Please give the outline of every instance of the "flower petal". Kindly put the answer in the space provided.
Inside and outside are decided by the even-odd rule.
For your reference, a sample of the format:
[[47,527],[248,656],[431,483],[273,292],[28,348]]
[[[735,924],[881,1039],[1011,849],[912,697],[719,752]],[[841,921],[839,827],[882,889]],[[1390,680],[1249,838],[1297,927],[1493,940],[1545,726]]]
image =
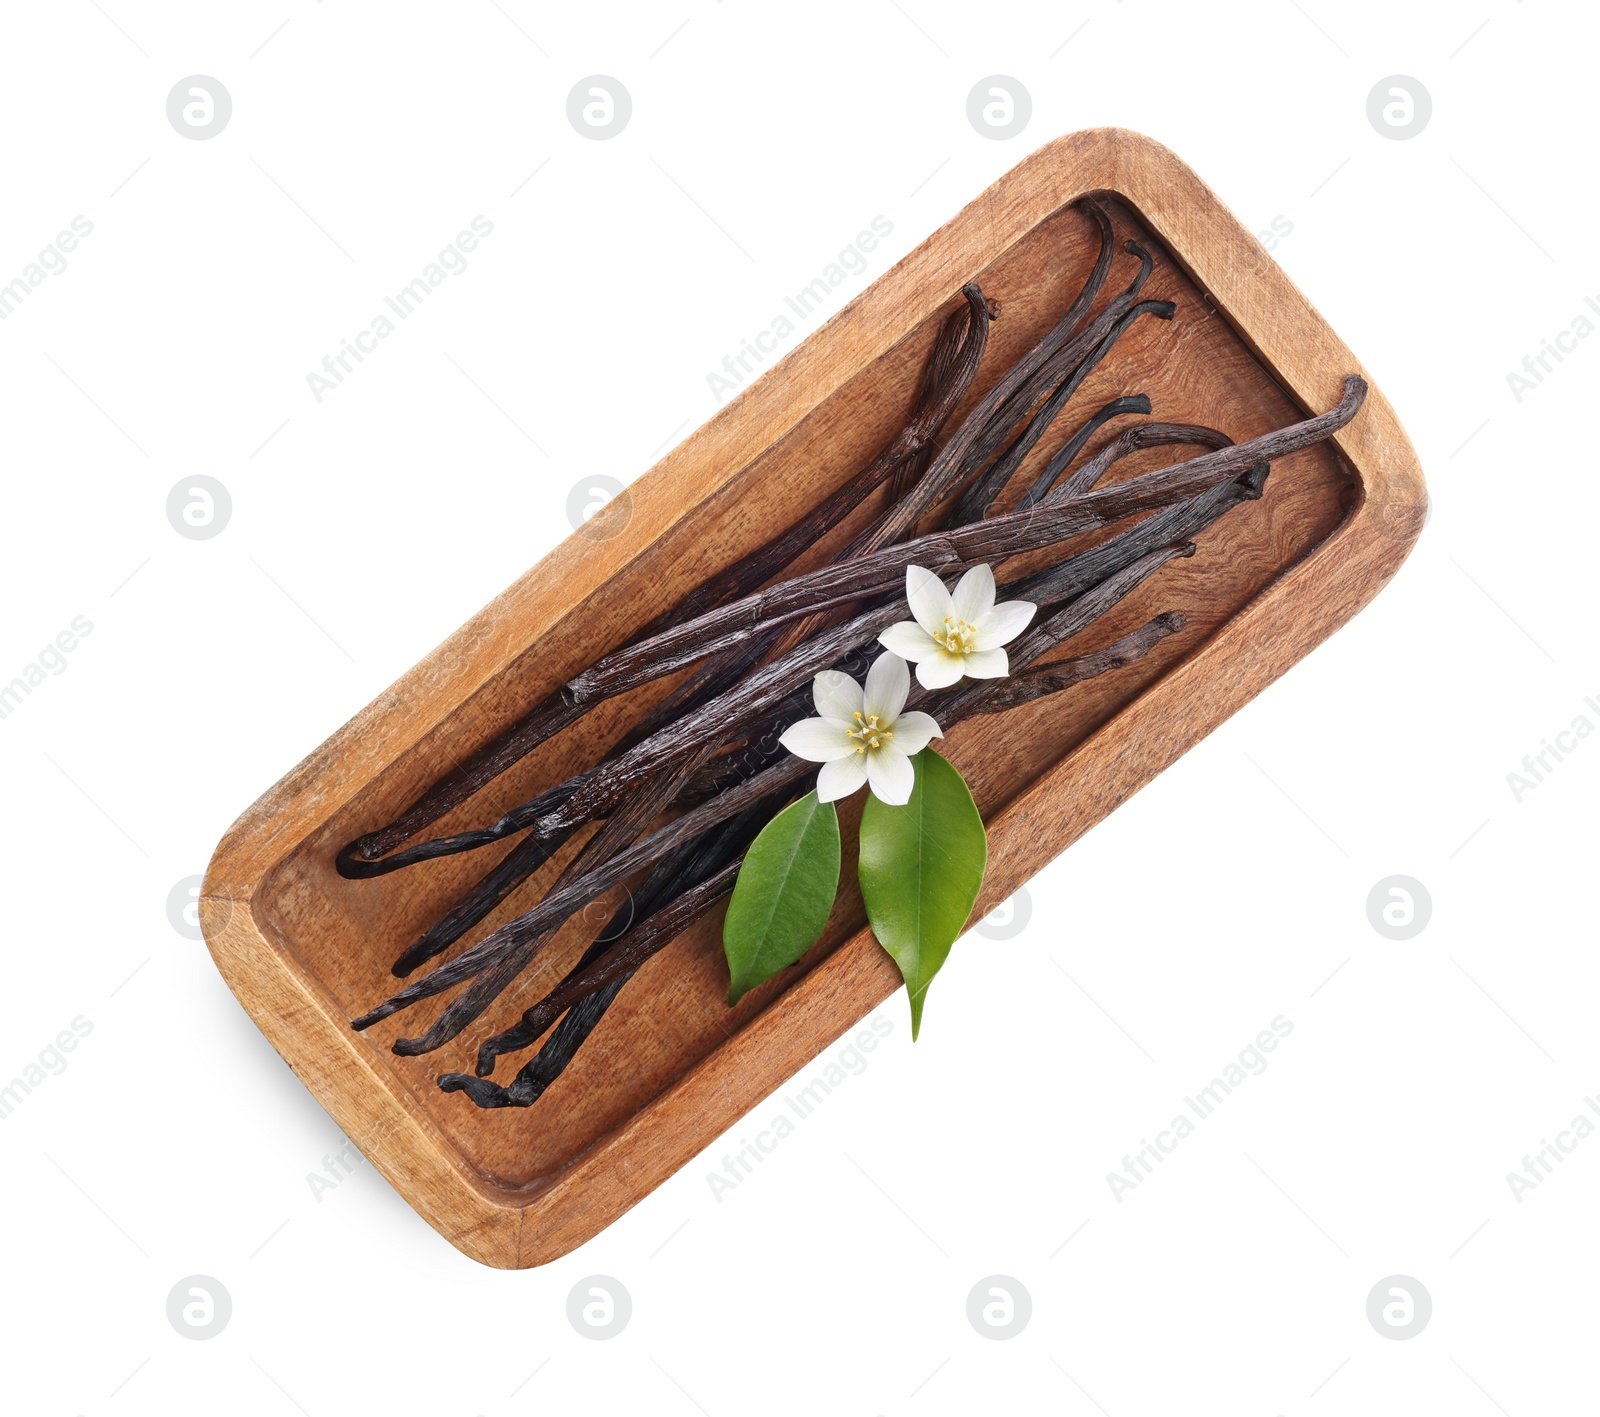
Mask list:
[[854,713],[862,709],[863,697],[860,685],[847,674],[833,670],[825,670],[815,675],[813,683],[813,697],[816,709],[823,718],[851,722]]
[[926,569],[912,565],[906,571],[908,605],[915,620],[930,635],[941,633],[945,627],[945,618],[953,613],[950,594],[938,577]]
[[826,763],[854,754],[858,745],[848,737],[844,729],[838,722],[821,718],[809,718],[794,723],[780,736],[779,743],[796,756],[808,761]]
[[967,571],[958,583],[952,596],[953,614],[958,618],[976,626],[980,619],[995,607],[995,582],[992,570],[987,564],[980,564]]
[[977,632],[973,638],[974,647],[981,650],[997,648],[1016,638],[1028,626],[1038,608],[1029,602],[1005,602],[996,606],[974,624]]
[[916,673],[918,680],[924,688],[933,689],[948,687],[958,682],[966,671],[965,665],[968,657],[956,655],[942,649],[938,654],[918,662]]
[[908,755],[912,755],[924,748],[932,738],[943,736],[939,725],[931,715],[920,711],[911,711],[900,716],[894,723],[892,747]]
[[992,679],[1005,677],[1009,674],[1008,658],[1005,650],[1001,648],[991,648],[972,652],[966,656],[965,674],[975,679]]
[[864,697],[864,710],[869,720],[876,716],[879,727],[891,728],[905,703],[909,690],[910,679],[906,661],[895,653],[886,651],[875,660],[869,669],[866,679]]
[[905,805],[909,800],[915,785],[915,771],[908,757],[891,744],[866,755],[866,772],[873,794],[886,804],[893,806]]
[[817,786],[818,800],[824,803],[831,802],[852,794],[867,782],[867,755],[852,752],[849,756],[826,763],[819,772]]
[[889,627],[877,637],[880,644],[907,661],[915,662],[941,652],[941,648],[927,631],[913,621],[901,621]]

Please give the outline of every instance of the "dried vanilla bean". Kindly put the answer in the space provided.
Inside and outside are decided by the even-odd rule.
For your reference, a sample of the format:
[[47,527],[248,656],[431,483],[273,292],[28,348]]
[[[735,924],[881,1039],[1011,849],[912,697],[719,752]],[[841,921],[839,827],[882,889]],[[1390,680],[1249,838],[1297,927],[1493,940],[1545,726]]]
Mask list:
[[1115,462],[1135,451],[1158,446],[1193,444],[1215,450],[1231,446],[1234,439],[1219,431],[1202,425],[1176,424],[1154,422],[1127,429],[1110,440],[1095,456],[1052,491],[1047,489],[1042,502],[1053,505],[1070,501],[1090,492]]
[[1009,433],[1030,418],[1041,402],[1069,376],[1077,366],[1105,341],[1115,325],[1122,321],[1137,302],[1154,269],[1154,260],[1149,251],[1135,240],[1127,240],[1122,248],[1138,260],[1138,269],[1128,285],[1066,343],[1059,346],[1008,396],[961,459],[969,473],[982,466],[999,448]]
[[[800,759],[788,759],[751,780],[718,795],[645,839],[614,855],[579,880],[553,886],[539,904],[358,1019],[352,1025],[362,1030],[404,1008],[459,984],[531,942],[540,942],[544,931],[559,924],[593,898],[673,848],[734,815],[753,802],[802,777],[809,765]],[[875,622],[881,628],[890,622],[890,616],[880,611]],[[645,775],[660,765],[640,770]]]
[[1183,629],[1187,620],[1180,612],[1165,612],[1101,650],[1081,656],[1029,666],[1010,678],[998,682],[993,693],[972,710],[972,715],[986,715],[1010,709],[1132,663],[1144,657],[1161,641]]
[[[1080,205],[1098,227],[1100,246],[1094,267],[1070,307],[1033,346],[1008,369],[966,417],[926,471],[872,528],[859,535],[846,553],[850,558],[906,539],[926,511],[949,494],[958,481],[964,462],[992,427],[1001,408],[1054,356],[1078,334],[1107,278],[1115,249],[1114,233],[1108,215],[1098,203],[1086,198]],[[1002,437],[1011,418],[994,437]]]
[[[756,805],[660,863],[641,891],[634,916],[612,940],[599,936],[564,979],[535,1005],[525,1011],[517,1024],[480,1044],[476,1067],[478,1077],[491,1074],[496,1056],[522,1050],[535,1043],[569,1006],[605,985],[630,975],[648,958],[683,933],[705,910],[730,891],[746,848],[783,803],[783,794]],[[582,988],[573,988],[577,980],[585,981]]]
[[[616,856],[622,849],[636,844],[649,825],[671,801],[694,771],[712,754],[705,747],[674,768],[664,769],[653,782],[643,783],[622,809],[609,818],[570,862],[552,888],[553,894]],[[544,932],[529,939],[474,979],[472,986],[450,1004],[430,1028],[420,1037],[396,1039],[391,1049],[406,1057],[432,1051],[449,1041],[484,1012],[548,942],[562,922],[557,922]]]
[[[1173,559],[1195,553],[1190,537],[1261,491],[1269,462],[1329,436],[1356,414],[1367,388],[1352,376],[1336,409],[1236,446],[1216,429],[1147,423],[1110,438],[1077,472],[1070,469],[1097,430],[1124,413],[1151,411],[1143,394],[1106,404],[1049,461],[1009,513],[987,516],[1094,369],[1140,316],[1172,317],[1172,303],[1139,299],[1155,262],[1135,241],[1138,275],[1094,313],[1117,249],[1108,213],[1084,201],[1100,232],[1100,254],[1073,307],[994,384],[939,448],[936,438],[974,383],[996,309],[970,284],[932,342],[910,417],[874,461],[789,526],[573,677],[384,827],[346,845],[337,860],[345,875],[374,875],[525,832],[526,836],[394,962],[401,978],[450,949],[583,827],[599,824],[539,901],[354,1021],[358,1030],[463,985],[429,1029],[391,1045],[403,1056],[430,1052],[462,1034],[539,958],[578,911],[623,881],[635,884],[630,913],[607,924],[566,974],[511,1025],[478,1044],[477,1077],[447,1073],[438,1083],[483,1107],[530,1106],[563,1071],[638,968],[730,892],[745,850],[777,809],[807,785],[816,765],[784,754],[777,739],[793,716],[807,716],[812,676],[821,669],[874,657],[877,633],[904,615],[904,570],[914,564],[947,575],[1040,551],[1131,517],[1138,519],[1100,543],[1008,581],[1001,594],[1039,605],[1033,626],[1008,647],[1012,673],[1003,680],[970,682],[934,699],[918,688],[907,705],[925,702],[947,728],[970,716],[1005,711],[1138,660],[1183,626],[1183,616],[1168,612],[1096,652],[1053,661],[1048,657]],[[578,723],[593,705],[687,668],[691,672],[585,769],[505,813],[492,825],[421,842],[413,839],[541,742]],[[886,485],[887,502],[825,567],[795,576],[792,564]],[[1176,443],[1199,444],[1210,452],[1096,489],[1113,464],[1135,450]],[[498,1056],[538,1048],[505,1088],[489,1079]]]
[[[785,567],[848,514],[876,485],[909,460],[925,460],[942,426],[971,386],[986,348],[989,322],[998,314],[974,283],[961,290],[966,301],[965,320],[957,326],[962,310],[947,320],[932,356],[944,373],[940,380],[925,379],[921,397],[911,419],[867,469],[816,510],[698,590],[668,617],[687,615],[749,592]],[[382,873],[369,868],[382,857],[463,802],[543,742],[581,717],[585,707],[558,693],[546,699],[425,792],[394,821],[347,844],[336,857],[336,868],[351,879]],[[641,630],[642,639],[666,627],[659,620]]]
[[[897,592],[907,563],[949,572],[1039,549],[1143,511],[1153,513],[1110,540],[1010,584],[1042,606],[1068,602],[1011,646],[1012,677],[968,685],[939,700],[941,723],[1014,707],[1139,658],[1182,625],[1182,616],[1162,616],[1096,653],[1051,663],[1041,658],[1110,609],[1162,565],[1195,549],[1184,537],[1260,491],[1266,460],[1295,451],[1342,427],[1360,406],[1366,386],[1353,376],[1338,409],[1241,445],[1196,425],[1146,424],[1115,437],[1083,468],[1056,484],[1097,427],[1138,405],[1132,399],[1107,406],[1056,456],[1013,513],[892,546],[919,520],[905,509],[919,499],[930,510],[965,485],[954,512],[982,515],[1117,336],[1156,302],[1132,303],[1133,290],[1120,310],[1109,310],[1042,356],[965,438],[965,459],[946,456],[972,421],[930,463],[927,443],[910,448],[875,480],[910,489],[846,553],[848,560],[688,618],[693,603],[659,618],[661,632],[605,657],[551,698],[579,716],[594,702],[698,661],[701,669],[602,762],[507,814],[493,827],[421,844],[378,864],[439,854],[528,829],[529,837],[396,964],[415,968],[484,917],[571,832],[600,817],[603,824],[537,905],[354,1022],[358,1030],[459,984],[471,984],[423,1035],[394,1043],[397,1054],[425,1053],[459,1035],[526,969],[578,908],[652,862],[643,915],[602,933],[557,987],[479,1048],[478,1074],[491,1072],[495,1057],[546,1042],[507,1087],[457,1073],[439,1079],[444,1091],[464,1090],[481,1107],[529,1106],[562,1071],[639,966],[730,890],[744,846],[815,768],[787,758],[722,791],[646,837],[648,827],[668,804],[726,782],[722,748],[766,724],[768,732],[736,762],[770,757],[779,717],[801,700],[813,673],[866,646],[904,611],[899,599],[871,606],[871,599]],[[1094,485],[1116,460],[1140,447],[1196,442],[1214,451],[1095,492]],[[919,409],[972,342],[954,343],[952,318],[934,348]],[[843,624],[816,627],[816,617],[867,600],[868,605]],[[987,323],[969,290],[968,329]],[[733,858],[713,863],[706,853],[719,841]],[[972,482],[967,482],[1009,436],[1005,450]],[[1141,250],[1141,284],[1150,264]]]
[[[524,1013],[518,1024],[480,1045],[476,1075],[486,1078],[492,1071],[494,1058],[530,1047],[573,1003],[620,976],[633,973],[645,960],[683,933],[704,911],[731,891],[743,859],[742,855],[697,885],[688,888],[660,910],[639,923],[618,946],[597,957]],[[440,1079],[445,1091],[452,1090]]]
[[[693,806],[760,771],[787,753],[781,744],[781,736],[792,723],[815,714],[812,684],[808,682],[797,688],[764,717],[752,723],[749,732],[739,739],[730,740],[727,750],[704,766],[688,784],[675,805],[686,807]],[[874,641],[854,648],[829,667],[862,682],[879,647]]]
[[[515,1081],[517,1092],[512,1104],[520,1106],[523,1095],[534,1101],[563,1071],[607,1011],[621,989],[632,979],[632,971],[622,974],[588,994],[570,1008],[531,1061],[520,1070]],[[737,858],[742,859],[743,850],[786,799],[780,798],[760,805],[723,826],[702,849],[702,854],[684,876],[684,880],[699,880],[728,850],[731,841]],[[671,941],[663,928],[657,942],[656,951]],[[692,921],[686,920],[679,930],[686,929]]]
[[1212,524],[1239,503],[1260,499],[1271,466],[1263,462],[1239,477],[1219,484],[1196,497],[1146,518],[1136,526],[1071,559],[1008,582],[1002,592],[1007,598],[1027,600],[1045,607],[1079,595],[1156,547],[1182,543]]
[[[530,836],[458,900],[456,904],[417,939],[392,965],[392,974],[406,978],[417,966],[445,951],[488,914],[551,857],[570,836],[569,831],[546,839]],[[732,685],[743,667],[712,663],[689,682],[700,695],[680,691],[661,703],[636,725],[607,758],[641,740],[670,719],[683,703],[696,704]],[[366,868],[367,874],[382,874],[423,861],[465,851],[500,840],[515,833],[503,827],[504,819],[493,828],[428,841],[392,854]],[[603,761],[523,805],[536,816],[567,800],[576,789],[606,766]]]
[[[1060,496],[1050,496],[1043,505],[940,532],[794,578],[676,626],[648,642],[618,650],[568,683],[567,690],[575,699],[618,692],[619,681],[630,687],[648,680],[635,677],[654,655],[676,668],[693,661],[688,656],[752,630],[774,627],[807,613],[892,588],[905,565],[912,562],[936,570],[956,570],[981,560],[990,562],[1037,549],[1138,512],[1192,496],[1226,476],[1307,447],[1343,427],[1358,410],[1367,392],[1364,380],[1351,375],[1340,403],[1333,410],[1236,445],[1227,442],[1213,453],[1149,472],[1097,492],[1073,497],[1069,508]],[[1226,440],[1223,434],[1189,425],[1162,425],[1145,435],[1131,429],[1112,457],[1134,450],[1144,436],[1157,442]],[[1189,429],[1194,436],[1182,436],[1173,429]]]
[[[478,923],[554,853],[571,833],[560,833],[547,840],[530,836],[466,894],[394,963],[392,973],[405,978],[417,965],[440,954]],[[645,737],[687,707],[694,707],[731,686],[748,665],[726,659],[714,660],[651,711],[601,763],[522,806],[534,817],[569,798],[578,787],[604,768],[610,757]],[[503,818],[491,828],[428,841],[390,855],[374,865],[374,872],[381,873],[492,843],[516,832]]]
[[[999,584],[997,599],[1030,601],[1043,608],[1077,596],[1160,548],[1180,544],[1204,530],[1241,502],[1260,499],[1269,468],[1264,462],[1237,479],[1226,481],[1195,498],[1155,514],[1096,547],[1033,574]],[[730,758],[715,758],[692,781],[683,800],[696,801],[747,774],[753,765],[771,761],[783,752],[777,740],[790,723],[813,714],[810,686],[806,684],[785,700],[770,717],[753,726],[752,738],[761,746],[739,750]],[[854,656],[833,666],[861,681],[869,663],[858,650]],[[1177,425],[1149,425],[1169,428]]]
[[[343,873],[353,876],[377,874],[366,867],[456,805],[545,739],[576,721],[575,705],[553,696],[435,786],[394,823],[345,846],[336,862]],[[955,319],[948,320],[935,349],[918,414],[860,481],[872,481],[885,466],[922,453],[970,384],[982,355],[991,311],[974,285],[962,290],[969,303],[959,352],[953,354]],[[824,529],[830,518],[841,514],[857,499],[842,498],[819,516],[811,516],[689,600],[689,609],[748,588],[750,575],[761,575],[785,563]],[[1112,245],[1109,220],[1094,203],[1084,204],[1101,228],[1101,251],[1094,270],[1074,306],[1055,327],[1056,343],[1072,331],[1091,305],[1109,268]],[[950,378],[935,377],[948,368]],[[1025,373],[1026,365],[1012,372]]]
[[[867,643],[903,612],[896,601],[829,631],[783,659],[763,667],[740,686],[741,699],[725,694],[629,751],[671,752],[700,733],[725,731],[729,723],[751,723],[793,691],[808,686],[812,675],[845,651]],[[1168,501],[1170,485],[1187,490],[1192,480],[1185,462],[1128,481],[1071,503],[1071,508],[1043,507],[924,538],[881,553],[937,570],[964,569],[969,562],[951,543],[999,528],[1015,543],[1017,527],[1035,532],[1043,525],[1053,541],[1064,520],[1081,530],[1106,524],[1093,508],[1104,504],[1117,511]],[[1116,567],[1117,559],[1156,543],[1190,534],[1185,528],[1198,519],[1202,526],[1211,506],[1258,494],[1244,488],[1247,479],[1220,481],[1199,498],[1181,502],[1137,524],[1128,532],[1008,587],[1017,597],[1043,604],[1070,595]],[[557,788],[504,814],[494,825],[422,843],[389,859],[397,865],[481,846],[531,827],[548,834],[573,830],[590,808],[580,792],[567,793],[552,807]],[[971,560],[996,561],[1014,553],[1002,538],[980,548]],[[583,776],[583,791],[595,786],[619,792],[624,784],[614,777],[607,783],[592,769]],[[895,589],[903,580],[903,564],[891,559],[892,573],[878,589]],[[605,764],[615,775],[626,754]]]
[[405,978],[421,965],[446,950],[468,930],[475,926],[553,855],[559,844],[531,836],[518,845],[466,895],[393,962],[390,970],[395,977]]
[[1055,484],[1061,474],[1079,454],[1092,436],[1106,423],[1118,417],[1134,413],[1148,415],[1151,411],[1150,401],[1145,394],[1115,399],[1104,406],[1087,420],[1079,430],[1053,457],[1013,510],[1021,511],[1039,503]]
[[[1115,302],[1094,326],[1104,334],[1073,363],[1034,411],[1010,446],[987,470],[970,483],[962,495],[952,520],[959,523],[979,519],[1079,387],[1135,322],[1146,313],[1170,321],[1177,309],[1172,301],[1152,300],[1129,304],[1124,310]],[[1148,256],[1140,274],[1148,274]]]
[[722,793],[609,858],[581,878],[553,887],[535,907],[513,920],[351,1023],[361,1031],[416,1003],[461,984],[553,926],[560,926],[569,916],[625,878],[760,801],[794,784],[815,767],[804,760],[790,757]]
[[[377,861],[360,863],[360,870],[346,873],[363,879],[385,874],[426,861],[480,848],[504,839],[522,829],[526,822],[509,820],[504,816],[488,828],[472,829],[442,837],[429,839],[398,851]],[[525,814],[530,822],[564,803],[583,785],[593,779],[604,767],[602,763],[548,789],[512,811]],[[551,852],[558,849],[568,834],[553,833],[544,839]]]
[[1134,281],[1088,324],[1062,335],[1071,310],[985,395],[938,454],[920,482],[895,504],[869,538],[858,539],[853,555],[893,544],[912,534],[922,517],[955,491],[993,456],[1014,428],[1031,416],[1037,403],[1107,336],[1132,307],[1150,271],[1149,257],[1136,242],[1128,242],[1127,249],[1140,257],[1141,269]]
[[[967,309],[958,309],[946,318],[925,369],[920,403],[927,404],[934,396],[935,391],[948,379],[960,346],[956,337],[964,333],[971,316]],[[895,502],[925,469],[935,450],[933,440],[929,439],[915,454],[899,461],[888,479],[887,500]],[[1000,312],[997,302],[985,301],[985,307],[991,319],[997,318]]]
[[[579,701],[624,692],[669,669],[679,668],[754,631],[774,628],[804,615],[897,588],[909,563],[937,571],[954,571],[982,561],[991,563],[1042,548],[1137,513],[1177,503],[1261,461],[1275,459],[1325,438],[1353,416],[1366,390],[1361,381],[1333,411],[1252,440],[1137,476],[1066,502],[1054,497],[1039,506],[940,531],[790,579],[674,627],[651,640],[615,651],[569,682],[565,691]],[[1223,436],[1202,429],[1191,441]],[[1173,441],[1173,436],[1157,432],[1156,441]],[[1151,425],[1158,430],[1189,425]]]
[[[1158,546],[1068,602],[1061,610],[1034,626],[1007,649],[1018,670],[1024,670],[1099,619],[1168,562],[1194,555],[1195,547],[1191,541]],[[941,721],[958,722],[983,711],[982,706],[1012,680],[970,680],[938,700]],[[910,706],[926,706],[929,691],[918,689],[907,699]]]
[[[514,954],[524,965],[542,943],[546,932],[623,878],[765,797],[801,779],[813,766],[792,756],[722,793],[600,864],[583,877],[554,885],[539,904],[352,1023],[361,1030],[403,1009],[496,967]],[[1012,656],[1018,664],[1026,664],[1103,613],[1177,552],[1167,548],[1145,554],[1081,595],[1058,614],[1019,640]],[[964,712],[961,693],[941,704],[941,723],[951,714],[951,702]],[[1213,488],[1213,505],[1231,505]],[[496,994],[509,981],[495,974]],[[899,607],[889,607],[892,614],[901,614]],[[890,623],[880,613],[879,624]],[[520,953],[531,944],[526,959]]]
[[[987,345],[989,323],[998,313],[974,283],[961,288],[966,305],[948,317],[933,348],[915,416],[867,468],[817,508],[763,546],[745,561],[759,560],[769,570],[763,581],[783,569],[847,516],[876,486],[930,450],[942,427],[974,381]],[[715,578],[689,598],[689,603],[708,608],[749,592],[749,571],[740,572],[745,562]]]
[[[531,1046],[567,1008],[615,981],[618,989],[637,968],[732,889],[743,850],[741,845],[739,858],[679,896],[672,904],[634,924],[619,944],[608,950],[593,949],[559,985],[524,1013],[518,1024],[480,1045],[477,1067],[479,1079],[488,1076],[496,1057]],[[974,682],[940,707],[948,727],[966,717],[995,712],[1133,662],[1184,624],[1183,616],[1168,613],[1099,652],[1030,670],[1024,663],[1019,672],[1039,676],[1026,682],[1015,679]],[[1159,548],[1058,615],[1031,642],[1042,654],[1088,627],[1169,560],[1194,553],[1191,545]],[[532,1090],[532,1063],[507,1089],[486,1085],[463,1074],[447,1074],[438,1084],[446,1091],[465,1090],[481,1106],[529,1105],[544,1089]],[[1003,704],[992,702],[1001,696],[1011,701]]]
[[956,572],[980,561],[992,562],[1044,548],[1134,514],[1179,502],[1235,471],[1222,466],[1197,476],[1188,462],[1133,478],[1064,506],[1048,505],[936,532],[795,577],[678,625],[647,641],[615,651],[569,682],[564,691],[578,702],[589,702],[624,692],[734,644],[750,634],[776,628],[805,616],[899,588],[907,565],[914,564],[936,571]]
[[[1320,440],[1350,421],[1365,395],[1366,385],[1357,375],[1349,377],[1341,403],[1332,411],[1248,441],[1075,499],[1069,504],[1040,507],[922,538],[851,565],[829,567],[774,589],[793,600],[796,585],[810,598],[779,620],[841,602],[840,594],[826,594],[853,576],[864,582],[855,587],[860,595],[889,589],[910,560],[936,570],[999,559],[1060,540],[1085,529],[1197,490],[1207,479],[1248,467],[1254,459],[1280,457]],[[670,740],[659,741],[679,724],[648,738],[608,766],[607,774],[584,783],[568,801],[548,812],[505,819],[487,833],[463,834],[473,844],[500,837],[538,819],[540,834],[552,834],[602,814],[631,780],[641,761],[675,748]],[[799,684],[813,672],[805,655],[806,645],[777,663]],[[751,598],[730,607],[735,637],[751,628]],[[877,633],[870,613],[852,622],[867,640]],[[714,611],[689,623],[700,634],[725,611]],[[664,660],[672,668],[693,660],[688,652]],[[705,707],[713,713],[731,707],[720,698]],[[741,711],[753,714],[769,704],[739,705]],[[879,559],[900,552],[898,564]],[[849,647],[829,643],[828,653]],[[567,686],[570,693],[585,676]],[[675,637],[686,627],[666,633]]]

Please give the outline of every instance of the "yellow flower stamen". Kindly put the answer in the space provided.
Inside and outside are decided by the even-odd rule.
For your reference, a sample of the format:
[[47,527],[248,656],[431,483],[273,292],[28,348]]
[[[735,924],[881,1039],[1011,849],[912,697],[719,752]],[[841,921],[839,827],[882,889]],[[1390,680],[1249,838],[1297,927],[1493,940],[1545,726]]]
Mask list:
[[946,616],[943,621],[944,629],[932,636],[935,642],[950,653],[963,656],[974,652],[973,638],[976,634],[976,627],[971,623],[952,616]]
[[880,725],[877,713],[865,719],[861,711],[856,711],[853,715],[859,726],[846,731],[849,737],[858,741],[858,745],[854,751],[858,754],[864,754],[870,750],[875,750],[887,744],[893,738],[893,731]]

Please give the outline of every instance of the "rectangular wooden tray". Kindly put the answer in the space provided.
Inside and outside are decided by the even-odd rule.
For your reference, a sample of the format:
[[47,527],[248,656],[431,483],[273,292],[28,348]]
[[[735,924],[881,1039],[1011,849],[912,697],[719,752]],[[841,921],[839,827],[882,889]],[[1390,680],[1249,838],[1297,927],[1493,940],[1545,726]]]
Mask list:
[[[331,865],[340,844],[393,818],[426,786],[584,665],[826,496],[875,454],[908,409],[937,325],[963,283],[975,279],[1001,306],[974,399],[1063,311],[1092,263],[1097,239],[1075,200],[1099,193],[1113,209],[1121,237],[1141,235],[1157,258],[1146,296],[1178,301],[1175,321],[1140,320],[1073,401],[1085,411],[1120,393],[1148,392],[1158,419],[1211,424],[1242,440],[1334,405],[1358,362],[1252,237],[1189,169],[1155,141],[1118,129],[1063,136],[1024,160],[630,487],[626,524],[610,539],[573,535],[265,794],[219,843],[202,891],[202,925],[217,965],[253,1019],[352,1140],[421,1215],[463,1252],[489,1265],[526,1268],[561,1256],[614,1220],[899,987],[898,972],[863,927],[859,899],[846,893],[823,941],[801,965],[727,1010],[718,913],[663,951],[622,994],[566,1073],[532,1109],[483,1111],[433,1086],[439,1072],[468,1068],[478,1039],[530,1003],[593,935],[577,922],[476,1028],[428,1058],[396,1058],[389,1042],[432,1021],[444,999],[360,1035],[346,1021],[392,991],[391,959],[503,853],[501,846],[365,881],[343,881]],[[1332,441],[1276,463],[1265,495],[1201,536],[1198,556],[1169,565],[1079,643],[1095,648],[1166,609],[1183,610],[1189,625],[1142,662],[986,723],[982,766],[964,756],[960,728],[943,747],[968,772],[990,831],[990,867],[978,911],[986,912],[1358,611],[1399,567],[1422,525],[1427,499],[1416,457],[1390,405],[1374,387],[1358,417]],[[438,825],[445,831],[482,823],[566,775],[582,745],[558,736]],[[586,723],[615,737],[665,688],[615,699]],[[480,932],[529,907],[562,857],[480,926]],[[1193,451],[1166,449],[1135,455],[1117,475]],[[1122,255],[1107,288],[1120,288],[1133,262]],[[960,1000],[943,1000],[947,1027]]]

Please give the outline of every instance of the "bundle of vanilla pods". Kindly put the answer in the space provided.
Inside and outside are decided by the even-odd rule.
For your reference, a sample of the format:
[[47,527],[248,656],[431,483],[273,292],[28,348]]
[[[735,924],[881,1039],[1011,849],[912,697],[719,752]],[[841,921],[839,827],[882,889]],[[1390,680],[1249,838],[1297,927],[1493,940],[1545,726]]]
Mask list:
[[[431,1028],[391,1045],[402,1056],[435,1051],[485,1015],[573,916],[625,882],[632,906],[612,919],[555,987],[478,1047],[476,1075],[445,1073],[438,1085],[486,1108],[531,1105],[560,1074],[639,967],[730,893],[745,849],[779,809],[810,789],[818,765],[787,754],[777,742],[786,726],[811,714],[811,678],[829,667],[862,676],[886,627],[905,616],[905,568],[913,563],[944,576],[1042,551],[1059,557],[999,586],[1000,597],[1038,605],[1034,626],[1009,647],[1009,678],[971,681],[941,697],[937,715],[945,730],[965,718],[1004,711],[1137,660],[1184,623],[1170,611],[1099,651],[1065,658],[1054,654],[1170,560],[1194,553],[1192,539],[1240,503],[1261,497],[1270,462],[1323,440],[1353,418],[1367,390],[1353,375],[1336,409],[1238,445],[1211,427],[1134,422],[1079,461],[1096,433],[1113,420],[1151,413],[1145,395],[1117,398],[1089,416],[1020,490],[1018,474],[1083,382],[1137,319],[1174,317],[1172,302],[1139,299],[1153,261],[1134,240],[1124,248],[1139,264],[1127,286],[1096,308],[1117,252],[1110,217],[1097,202],[1079,204],[1100,231],[1098,260],[1068,311],[942,436],[977,376],[996,308],[969,284],[935,340],[916,403],[904,427],[870,464],[786,531],[698,588],[686,601],[570,680],[424,794],[396,820],[346,845],[336,862],[345,877],[368,878],[510,838],[521,839],[482,879],[396,959],[392,972],[404,978],[453,948],[582,828],[594,828],[535,905],[454,954],[352,1023],[363,1030],[427,998],[458,990]],[[622,741],[581,772],[476,830],[413,841],[506,769],[610,697],[683,670],[682,680]],[[882,508],[827,565],[796,575],[793,564],[883,488]],[[1174,465],[1100,486],[1112,464],[1132,452],[1169,443],[1206,450]],[[538,1049],[505,1086],[492,1079],[498,1056]],[[1072,550],[1080,538],[1124,522],[1128,525],[1086,549]]]

